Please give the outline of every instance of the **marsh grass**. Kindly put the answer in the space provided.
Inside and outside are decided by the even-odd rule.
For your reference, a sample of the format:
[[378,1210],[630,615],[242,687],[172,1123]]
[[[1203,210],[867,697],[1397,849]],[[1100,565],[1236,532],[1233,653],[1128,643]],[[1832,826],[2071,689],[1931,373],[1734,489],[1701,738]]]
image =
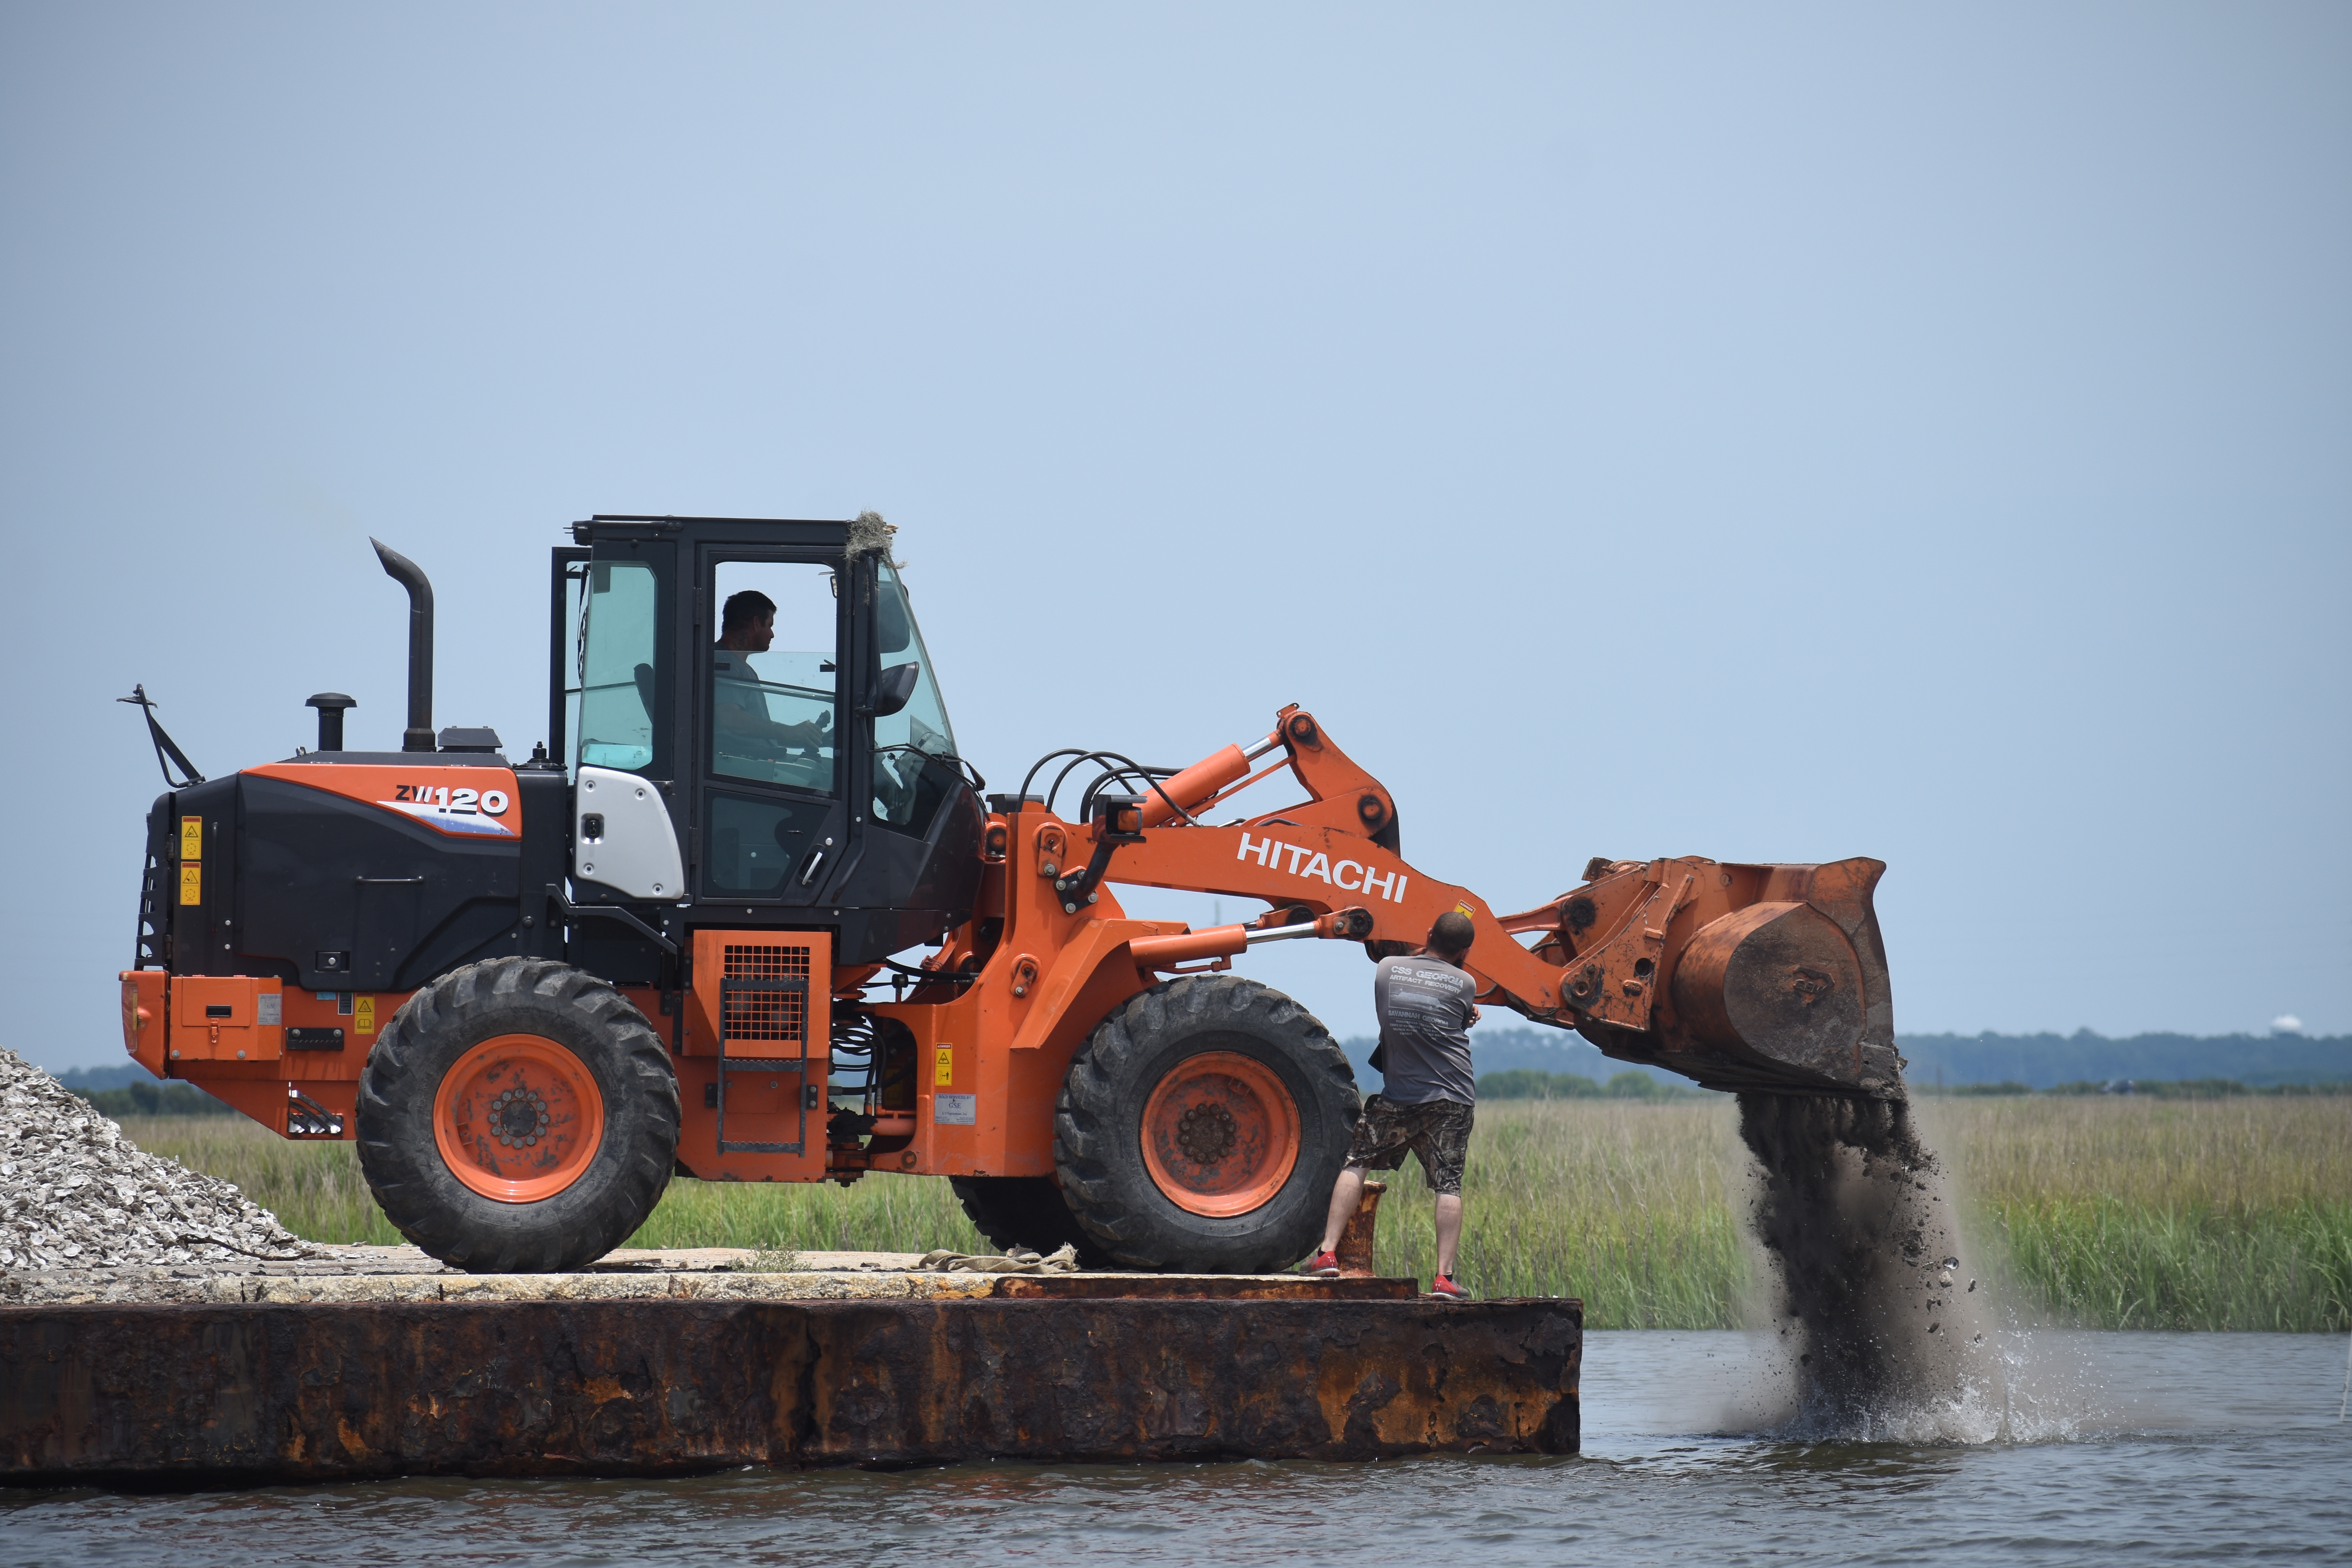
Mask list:
[[[2094,1327],[2315,1331],[2352,1328],[2352,1110],[2343,1099],[2252,1098],[2209,1100],[2036,1097],[1926,1101],[1923,1127],[1956,1173],[1964,1220],[2004,1298],[2032,1318]],[[1493,1101],[1481,1105],[1466,1174],[1463,1279],[1481,1295],[1566,1294],[1583,1298],[1591,1327],[1738,1327],[1753,1284],[1744,1230],[1747,1163],[1727,1099],[1657,1103],[1591,1100]],[[632,1245],[669,1247],[726,1246],[770,1251],[982,1249],[943,1178],[886,1175],[839,1186],[674,1182]],[[369,1195],[349,1143],[286,1143],[244,1119],[129,1118],[123,1128],[140,1145],[235,1182],[300,1236],[328,1241],[397,1242]],[[1434,1266],[1431,1200],[1414,1160],[1386,1177],[1376,1260],[1382,1272],[1428,1279]]]
[[268,1209],[295,1235],[312,1241],[397,1245],[404,1239],[384,1218],[361,1175],[353,1144],[339,1142],[298,1142],[284,1140],[239,1114],[232,1117],[133,1116],[120,1120],[123,1131],[142,1150],[175,1159],[194,1170],[235,1183],[250,1199]]
[[[2341,1099],[2263,1097],[2210,1100],[2038,1098],[1924,1101],[1922,1128],[1955,1174],[1964,1225],[2007,1300],[2033,1320],[2113,1329],[2340,1331],[2352,1326],[2352,1107]],[[1581,1295],[1593,1327],[1738,1327],[1754,1286],[1752,1252],[1744,1236],[1748,1168],[1730,1101],[1614,1104],[1589,1100],[1482,1102],[1465,1180],[1466,1227],[1460,1272],[1483,1293]],[[1377,1260],[1383,1272],[1428,1276],[1435,1265],[1430,1196],[1411,1160],[1383,1199]]]
[[[1487,1101],[1480,1104],[1464,1180],[1465,1230],[1457,1272],[1482,1295],[1570,1295],[1582,1298],[1592,1328],[1682,1328],[1736,1324],[1748,1278],[1748,1250],[1726,1188],[1737,1139],[1734,1106],[1726,1099],[1663,1103],[1582,1099]],[[1376,1266],[1381,1273],[1429,1279],[1436,1267],[1432,1199],[1416,1159],[1408,1158],[1401,1171],[1381,1173],[1388,1184],[1377,1227]]]
[[943,1247],[961,1252],[993,1252],[970,1224],[944,1177],[894,1174],[865,1177],[845,1189],[832,1184],[739,1184],[674,1180],[645,1226],[625,1245],[642,1247],[730,1247],[775,1253],[829,1251],[922,1252]]
[[2352,1102],[2331,1097],[2157,1100],[2138,1097],[2043,1097],[1926,1102],[1922,1125],[1958,1175],[1969,1231],[2007,1291],[2054,1321],[2106,1328],[2316,1331],[2352,1327]]

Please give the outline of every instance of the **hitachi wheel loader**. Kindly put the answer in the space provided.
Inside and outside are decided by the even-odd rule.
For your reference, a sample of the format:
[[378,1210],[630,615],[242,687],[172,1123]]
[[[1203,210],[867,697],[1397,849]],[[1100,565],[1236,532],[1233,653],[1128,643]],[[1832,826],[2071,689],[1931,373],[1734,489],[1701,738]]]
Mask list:
[[[365,1177],[394,1226],[431,1255],[472,1271],[559,1271],[596,1258],[635,1231],[676,1174],[709,1181],[848,1183],[883,1173],[947,1175],[981,1233],[1110,1267],[1244,1272],[1283,1268],[1313,1249],[1360,1102],[1349,1061],[1305,1007],[1232,968],[1257,944],[1297,939],[1356,942],[1373,957],[1417,950],[1440,912],[1468,914],[1479,999],[1719,1089],[1885,1097],[1900,1094],[1885,965],[1871,898],[1882,864],[1730,865],[1692,857],[1590,861],[1579,883],[1542,907],[1508,915],[1402,858],[1398,802],[1302,709],[1283,707],[1265,731],[1181,768],[1078,746],[1047,756],[1013,792],[993,794],[961,754],[885,524],[870,513],[852,522],[597,515],[551,562],[548,740],[517,763],[489,731],[432,727],[433,591],[421,570],[379,543],[381,563],[410,595],[407,722],[397,751],[346,747],[347,696],[317,694],[318,748],[205,780],[142,705],[168,786],[150,813],[135,967],[120,975],[125,1047],[155,1075],[190,1080],[289,1140],[355,1140]],[[1264,906],[1255,920],[1205,930],[1128,916],[1118,886],[1198,889]],[[1238,811],[1230,797],[1285,773],[1305,797],[1273,810]]]

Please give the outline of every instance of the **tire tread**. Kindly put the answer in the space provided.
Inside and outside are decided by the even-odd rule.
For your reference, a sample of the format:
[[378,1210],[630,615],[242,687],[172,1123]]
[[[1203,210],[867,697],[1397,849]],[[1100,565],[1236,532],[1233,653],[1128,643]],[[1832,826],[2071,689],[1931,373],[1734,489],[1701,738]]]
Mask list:
[[[356,1132],[362,1173],[390,1222],[410,1241],[440,1260],[473,1272],[547,1272],[572,1269],[605,1254],[633,1233],[654,1209],[673,1172],[681,1111],[667,1048],[644,1016],[611,983],[557,961],[506,957],[467,965],[439,977],[410,998],[384,1028],[370,1054],[360,1082]],[[449,1172],[435,1142],[431,1122],[439,1074],[478,1040],[509,1032],[543,1033],[568,1024],[583,1037],[607,1111],[603,1144],[589,1172],[564,1192],[535,1204],[508,1205],[471,1192]]]
[[[1288,996],[1244,976],[1213,973],[1161,983],[1132,998],[1098,1025],[1068,1069],[1055,1111],[1055,1153],[1064,1197],[1079,1226],[1112,1261],[1144,1268],[1190,1268],[1216,1272],[1257,1272],[1294,1262],[1319,1235],[1329,1183],[1336,1174],[1359,1102],[1351,1067],[1319,1020]],[[1213,1029],[1249,1034],[1273,1045],[1307,1079],[1311,1103],[1301,1103],[1304,1169],[1268,1206],[1278,1209],[1255,1236],[1213,1236],[1187,1222],[1150,1186],[1139,1156],[1123,1169],[1114,1154],[1150,1089],[1140,1081],[1149,1061],[1183,1039]],[[1291,1195],[1303,1175],[1314,1191],[1308,1203]]]

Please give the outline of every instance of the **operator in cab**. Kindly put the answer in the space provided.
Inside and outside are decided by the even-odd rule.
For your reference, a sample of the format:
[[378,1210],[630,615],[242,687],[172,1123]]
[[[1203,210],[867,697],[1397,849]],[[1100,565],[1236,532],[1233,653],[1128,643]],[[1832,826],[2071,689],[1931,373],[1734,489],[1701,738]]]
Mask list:
[[716,666],[712,717],[715,742],[720,752],[749,758],[782,762],[790,752],[811,752],[831,742],[831,714],[824,711],[814,721],[786,724],[772,719],[759,676],[743,656],[767,652],[774,641],[775,602],[755,589],[730,595],[722,606],[721,635],[713,650]]
[[1310,1274],[1335,1278],[1339,1272],[1336,1251],[1343,1229],[1360,1204],[1367,1169],[1397,1170],[1409,1151],[1417,1156],[1433,1194],[1437,1270],[1430,1294],[1445,1299],[1468,1299],[1454,1277],[1463,1222],[1461,1185],[1474,1120],[1475,1090],[1467,1031],[1477,1017],[1475,980],[1463,968],[1475,935],[1472,920],[1458,910],[1447,910],[1435,921],[1421,954],[1381,959],[1375,973],[1374,999],[1380,1031],[1373,1066],[1383,1074],[1383,1089],[1366,1099],[1334,1190],[1321,1247],[1306,1268]]

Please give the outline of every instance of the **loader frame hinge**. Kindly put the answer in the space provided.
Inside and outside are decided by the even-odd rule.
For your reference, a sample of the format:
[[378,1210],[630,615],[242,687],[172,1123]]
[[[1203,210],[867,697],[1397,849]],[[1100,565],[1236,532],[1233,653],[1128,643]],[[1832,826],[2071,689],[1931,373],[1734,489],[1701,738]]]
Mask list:
[[1561,1000],[1569,1008],[1591,1020],[1637,1029],[1649,1028],[1668,933],[1673,921],[1696,890],[1696,877],[1686,872],[1675,877],[1669,863],[1654,863],[1642,874],[1650,889],[1621,926],[1605,941],[1580,953],[1561,988]]

